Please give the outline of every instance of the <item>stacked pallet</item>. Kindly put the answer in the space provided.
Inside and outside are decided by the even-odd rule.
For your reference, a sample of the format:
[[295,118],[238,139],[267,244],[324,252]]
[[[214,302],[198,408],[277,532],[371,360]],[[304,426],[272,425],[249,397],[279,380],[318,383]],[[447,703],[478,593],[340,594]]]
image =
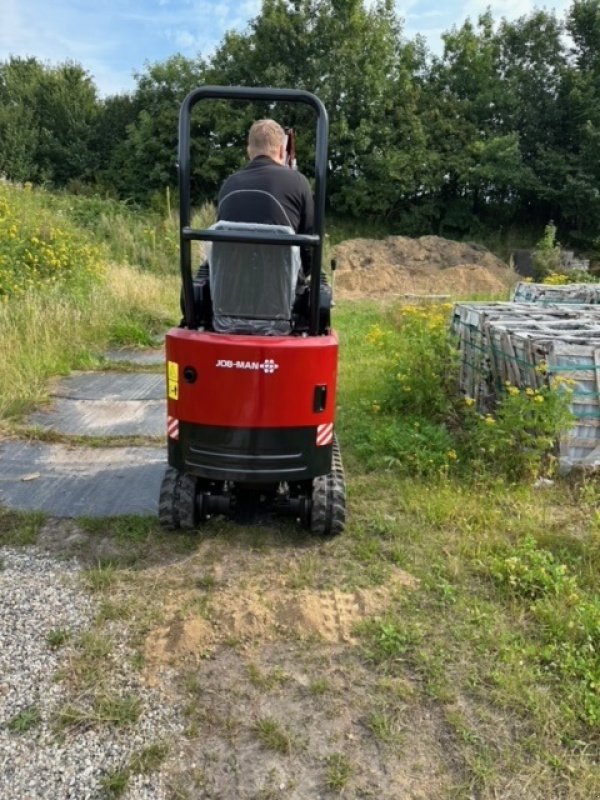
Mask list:
[[600,284],[594,283],[575,283],[560,285],[553,285],[538,283],[519,282],[516,286],[512,298],[513,302],[528,303],[533,303],[545,305],[558,304],[600,304]]
[[540,306],[533,303],[507,303],[458,303],[454,309],[452,327],[458,339],[460,356],[460,387],[465,396],[473,398],[482,414],[492,412],[508,381],[519,388],[539,389],[558,376],[570,380],[573,391],[571,409],[576,419],[573,429],[562,437],[559,447],[560,471],[567,472],[574,467],[600,467],[600,305],[567,305]]

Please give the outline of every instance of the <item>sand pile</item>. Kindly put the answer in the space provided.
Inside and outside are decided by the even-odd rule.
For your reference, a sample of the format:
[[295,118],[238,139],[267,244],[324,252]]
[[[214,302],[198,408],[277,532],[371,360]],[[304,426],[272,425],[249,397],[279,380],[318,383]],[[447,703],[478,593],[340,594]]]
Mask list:
[[337,259],[336,291],[340,297],[373,297],[430,294],[450,295],[452,298],[477,294],[503,294],[517,282],[517,276],[506,264],[480,244],[456,242],[435,236],[424,236],[416,239],[400,236],[390,236],[383,240],[361,239],[348,240],[336,246],[332,256]]

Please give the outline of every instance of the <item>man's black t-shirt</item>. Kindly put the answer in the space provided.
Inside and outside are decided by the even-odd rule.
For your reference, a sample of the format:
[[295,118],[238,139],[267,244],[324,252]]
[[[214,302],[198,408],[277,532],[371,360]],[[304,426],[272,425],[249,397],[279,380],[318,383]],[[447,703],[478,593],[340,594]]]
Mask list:
[[[297,233],[312,233],[314,221],[314,202],[309,183],[301,173],[279,164],[267,156],[262,155],[255,158],[245,167],[228,178],[221,187],[218,198],[218,219],[227,221],[280,225],[289,225]],[[304,273],[308,275],[310,268],[310,253],[308,248],[302,248],[302,258]]]

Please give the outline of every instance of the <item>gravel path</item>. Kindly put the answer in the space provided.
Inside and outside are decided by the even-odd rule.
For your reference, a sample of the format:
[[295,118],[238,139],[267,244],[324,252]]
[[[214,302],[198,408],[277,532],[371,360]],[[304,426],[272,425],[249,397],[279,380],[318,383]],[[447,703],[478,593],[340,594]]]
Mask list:
[[[134,695],[141,703],[141,715],[135,724],[127,728],[93,727],[73,732],[56,730],[55,718],[60,708],[74,700],[59,673],[68,661],[69,645],[53,649],[48,642],[49,633],[59,630],[68,632],[72,639],[89,629],[96,611],[94,601],[81,585],[79,568],[75,562],[58,561],[33,548],[23,549],[0,548],[0,797],[15,800],[83,800],[103,797],[102,781],[109,772],[125,768],[133,754],[152,744],[169,742],[169,757],[174,757],[181,728],[180,716],[160,691],[145,686],[138,672],[129,667],[130,654],[116,624],[109,630],[114,641],[108,691],[119,696]],[[130,800],[163,800],[167,795],[160,773],[132,776],[127,792],[122,796]],[[34,717],[32,725],[23,731],[23,721]]]

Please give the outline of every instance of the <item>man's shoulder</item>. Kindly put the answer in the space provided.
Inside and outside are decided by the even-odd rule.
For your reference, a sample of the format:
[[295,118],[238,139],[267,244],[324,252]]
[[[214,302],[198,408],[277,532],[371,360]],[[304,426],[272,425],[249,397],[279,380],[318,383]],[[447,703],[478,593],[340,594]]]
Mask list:
[[282,169],[285,173],[290,184],[294,185],[298,187],[304,191],[310,191],[310,185],[308,180],[305,175],[297,170],[290,169],[286,167],[282,167]]
[[220,188],[219,195],[221,197],[228,192],[237,188],[245,182],[245,172],[244,168],[237,171],[225,179]]

